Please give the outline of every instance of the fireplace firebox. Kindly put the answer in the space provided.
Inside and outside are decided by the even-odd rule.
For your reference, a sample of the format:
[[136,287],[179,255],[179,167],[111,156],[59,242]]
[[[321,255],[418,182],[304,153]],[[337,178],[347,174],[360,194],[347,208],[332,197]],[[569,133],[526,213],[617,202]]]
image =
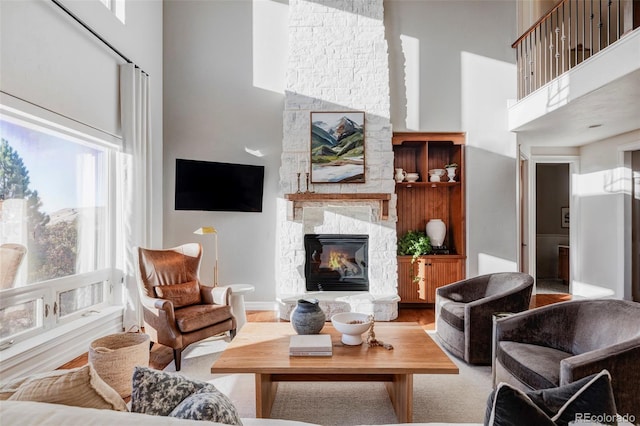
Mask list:
[[305,274],[307,291],[369,291],[368,268],[368,235],[360,235],[308,234],[304,236],[305,256]]

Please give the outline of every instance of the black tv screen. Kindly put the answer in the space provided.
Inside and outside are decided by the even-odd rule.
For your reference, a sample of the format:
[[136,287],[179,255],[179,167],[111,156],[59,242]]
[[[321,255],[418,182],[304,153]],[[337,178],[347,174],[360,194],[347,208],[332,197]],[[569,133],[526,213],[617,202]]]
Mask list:
[[235,211],[240,212],[262,212],[263,187],[264,179],[264,166],[247,165],[180,159],[176,159],[175,204],[175,210]]

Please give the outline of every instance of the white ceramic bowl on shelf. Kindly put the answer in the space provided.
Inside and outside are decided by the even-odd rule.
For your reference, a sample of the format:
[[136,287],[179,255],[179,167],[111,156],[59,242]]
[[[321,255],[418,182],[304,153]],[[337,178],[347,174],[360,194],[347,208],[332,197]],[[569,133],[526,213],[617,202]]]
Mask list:
[[342,333],[341,342],[346,345],[359,345],[363,342],[362,338],[362,334],[369,330],[370,325],[368,314],[352,312],[337,313],[331,317],[331,322],[335,329]]
[[440,182],[440,178],[445,175],[446,172],[445,169],[431,169],[429,170],[430,180],[432,182]]
[[417,173],[407,173],[406,176],[406,180],[409,182],[416,182],[419,178],[419,174]]

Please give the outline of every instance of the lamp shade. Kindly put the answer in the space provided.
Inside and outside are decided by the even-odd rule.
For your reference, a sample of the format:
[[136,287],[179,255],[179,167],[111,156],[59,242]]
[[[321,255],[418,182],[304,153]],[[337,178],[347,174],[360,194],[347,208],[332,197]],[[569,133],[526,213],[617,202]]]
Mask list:
[[217,234],[217,230],[213,227],[201,227],[194,231],[194,234],[204,235],[209,234]]

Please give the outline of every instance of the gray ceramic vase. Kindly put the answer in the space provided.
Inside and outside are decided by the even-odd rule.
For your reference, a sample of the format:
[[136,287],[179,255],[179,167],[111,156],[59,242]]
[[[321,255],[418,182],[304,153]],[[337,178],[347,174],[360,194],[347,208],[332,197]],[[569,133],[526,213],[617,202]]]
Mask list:
[[324,326],[326,320],[326,316],[319,306],[319,301],[316,299],[299,299],[296,308],[291,312],[290,321],[296,333],[303,335],[310,334],[318,334]]

